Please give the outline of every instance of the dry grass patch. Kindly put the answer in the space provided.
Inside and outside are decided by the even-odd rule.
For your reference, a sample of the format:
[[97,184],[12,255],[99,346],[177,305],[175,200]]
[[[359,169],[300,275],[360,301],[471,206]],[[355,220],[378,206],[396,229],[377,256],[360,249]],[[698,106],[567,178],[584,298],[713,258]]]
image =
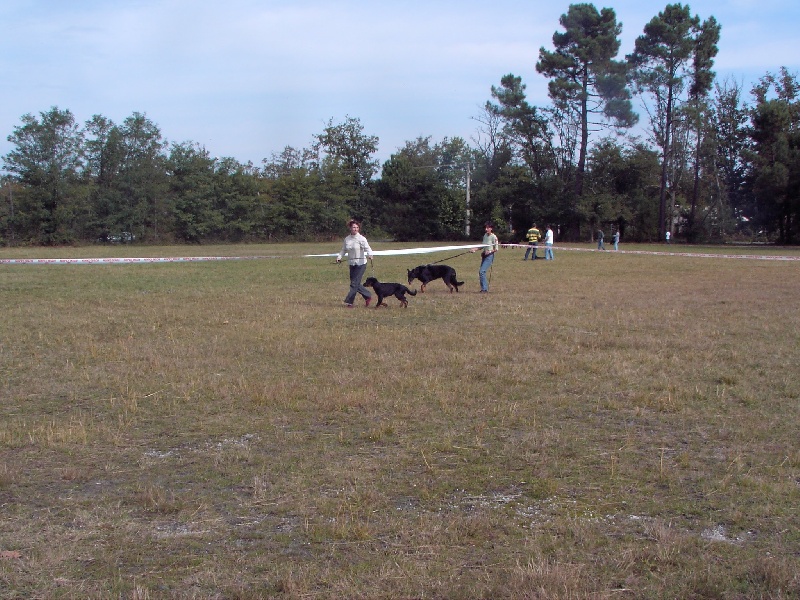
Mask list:
[[[559,252],[554,262],[523,262],[519,251],[502,251],[492,271],[491,294],[477,294],[477,258],[470,255],[450,261],[467,283],[457,295],[432,285],[406,308],[343,310],[347,271],[324,260],[298,258],[316,247],[288,246],[204,248],[202,253],[284,256],[256,261],[148,265],[0,267],[0,329],[0,551],[19,554],[0,561],[0,588],[9,597],[257,598],[261,597],[550,598],[798,597],[800,450],[797,441],[800,348],[799,263]],[[418,258],[377,258],[375,271],[380,280],[399,281]],[[176,249],[136,248],[136,254],[164,255]]]

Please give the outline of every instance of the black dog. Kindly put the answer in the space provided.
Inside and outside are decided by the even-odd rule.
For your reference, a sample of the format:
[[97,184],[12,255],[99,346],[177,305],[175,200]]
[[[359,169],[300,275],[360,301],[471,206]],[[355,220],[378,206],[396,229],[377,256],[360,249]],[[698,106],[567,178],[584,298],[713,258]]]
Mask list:
[[455,269],[447,265],[440,264],[435,266],[430,264],[418,266],[411,270],[408,270],[408,283],[410,284],[415,279],[419,279],[422,283],[420,291],[424,293],[426,284],[435,279],[441,278],[447,286],[451,294],[455,288],[456,293],[459,287],[465,283],[457,281],[456,273]]
[[376,308],[383,306],[388,306],[383,300],[388,297],[394,295],[401,303],[404,308],[409,304],[405,296],[406,293],[415,296],[417,292],[409,289],[405,286],[399,283],[381,283],[374,277],[370,277],[365,280],[364,286],[373,288],[377,296]]

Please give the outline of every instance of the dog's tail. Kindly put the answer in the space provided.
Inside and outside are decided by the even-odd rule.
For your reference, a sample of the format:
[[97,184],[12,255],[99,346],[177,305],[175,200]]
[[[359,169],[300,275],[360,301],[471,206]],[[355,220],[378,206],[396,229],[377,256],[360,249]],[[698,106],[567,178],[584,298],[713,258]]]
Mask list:
[[457,291],[460,286],[464,285],[464,283],[462,280],[461,282],[457,281],[457,276],[455,270],[453,269],[452,271],[450,280],[452,285],[454,285]]
[[413,296],[415,296],[417,295],[417,291],[415,290],[408,289],[407,292],[409,294]]

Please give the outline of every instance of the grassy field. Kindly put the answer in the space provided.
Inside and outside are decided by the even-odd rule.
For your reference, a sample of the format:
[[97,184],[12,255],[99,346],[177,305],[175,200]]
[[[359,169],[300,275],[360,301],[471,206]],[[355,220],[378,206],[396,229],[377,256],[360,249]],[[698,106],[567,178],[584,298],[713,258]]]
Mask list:
[[[344,309],[347,268],[303,253],[337,251],[333,245],[1,250],[0,258],[74,256],[260,255],[281,257],[247,261],[126,265],[0,265],[0,598],[443,598],[576,599],[673,598],[788,599],[800,596],[800,262],[557,251],[554,261],[523,262],[521,250],[501,250],[491,274],[491,294],[478,294],[476,254],[449,259],[466,285],[456,295],[434,281],[403,310],[393,298],[385,309]],[[448,255],[376,257],[374,274],[382,281],[405,281],[405,269]],[[795,253],[746,248],[739,253]]]

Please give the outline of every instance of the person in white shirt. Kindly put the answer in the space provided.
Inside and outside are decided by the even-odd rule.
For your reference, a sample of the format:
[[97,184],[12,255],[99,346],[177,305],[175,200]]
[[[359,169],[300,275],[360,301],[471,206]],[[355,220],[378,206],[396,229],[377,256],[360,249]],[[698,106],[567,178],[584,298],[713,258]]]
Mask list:
[[363,286],[362,282],[366,269],[367,259],[372,260],[373,256],[372,250],[367,240],[360,232],[360,225],[358,221],[352,220],[348,224],[350,233],[344,240],[341,251],[337,255],[336,262],[340,263],[346,253],[348,259],[350,279],[350,289],[344,301],[346,308],[353,308],[353,304],[357,294],[362,294],[367,307],[371,304],[372,294]]
[[[497,237],[493,232],[493,224],[490,222],[485,222],[485,233],[482,242],[483,245],[481,255],[482,259],[479,271],[480,293],[488,293],[489,283],[487,276],[487,271],[491,268],[494,259],[494,255],[499,249],[499,241]],[[476,252],[477,248],[471,250],[472,253]]]
[[553,250],[552,248],[554,239],[554,235],[551,226],[548,225],[545,236],[545,260],[554,260]]

